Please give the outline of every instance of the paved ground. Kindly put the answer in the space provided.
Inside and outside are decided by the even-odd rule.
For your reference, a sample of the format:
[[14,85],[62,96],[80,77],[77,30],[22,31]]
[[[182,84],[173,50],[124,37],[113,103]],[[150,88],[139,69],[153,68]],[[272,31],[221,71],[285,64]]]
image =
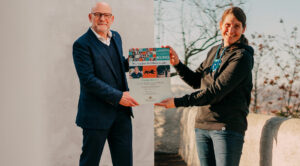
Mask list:
[[155,166],[187,166],[187,165],[178,154],[163,153],[155,152]]

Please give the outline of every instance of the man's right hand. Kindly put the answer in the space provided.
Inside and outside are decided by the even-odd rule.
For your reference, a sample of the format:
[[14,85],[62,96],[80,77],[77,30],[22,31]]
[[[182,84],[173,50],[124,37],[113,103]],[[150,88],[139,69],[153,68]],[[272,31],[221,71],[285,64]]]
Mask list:
[[125,92],[124,91],[121,99],[119,103],[120,105],[128,107],[132,107],[140,105],[138,103],[138,102],[133,99],[130,95],[128,91]]

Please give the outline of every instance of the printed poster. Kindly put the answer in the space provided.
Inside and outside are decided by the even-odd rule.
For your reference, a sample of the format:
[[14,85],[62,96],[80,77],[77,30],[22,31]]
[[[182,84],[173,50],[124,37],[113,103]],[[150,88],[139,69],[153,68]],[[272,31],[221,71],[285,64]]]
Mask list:
[[142,48],[138,49],[129,49],[129,74],[128,81],[130,90],[130,94],[139,104],[143,104],[159,102],[164,99],[171,97],[170,80],[170,65],[169,48]]

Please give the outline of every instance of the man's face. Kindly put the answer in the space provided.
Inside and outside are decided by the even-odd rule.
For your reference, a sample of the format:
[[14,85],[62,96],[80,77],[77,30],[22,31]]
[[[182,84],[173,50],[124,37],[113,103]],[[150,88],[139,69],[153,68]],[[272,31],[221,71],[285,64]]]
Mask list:
[[139,72],[139,68],[137,67],[135,67],[134,70],[136,74]]
[[110,29],[110,27],[114,20],[114,16],[112,16],[111,10],[110,6],[106,4],[98,3],[92,10],[92,11],[89,15],[89,19],[92,24],[92,28],[93,28],[95,32],[102,36],[106,36],[108,32]]

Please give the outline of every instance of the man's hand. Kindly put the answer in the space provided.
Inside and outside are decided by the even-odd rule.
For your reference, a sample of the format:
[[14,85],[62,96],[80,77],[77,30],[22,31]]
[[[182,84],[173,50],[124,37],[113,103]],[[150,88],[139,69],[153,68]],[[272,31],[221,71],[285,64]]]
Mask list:
[[174,102],[174,98],[168,98],[164,100],[159,103],[155,103],[156,106],[162,106],[166,108],[175,108],[176,107]]
[[121,99],[119,103],[120,105],[128,107],[132,107],[140,105],[138,103],[138,102],[133,99],[130,95],[128,91],[125,92],[124,91]]

